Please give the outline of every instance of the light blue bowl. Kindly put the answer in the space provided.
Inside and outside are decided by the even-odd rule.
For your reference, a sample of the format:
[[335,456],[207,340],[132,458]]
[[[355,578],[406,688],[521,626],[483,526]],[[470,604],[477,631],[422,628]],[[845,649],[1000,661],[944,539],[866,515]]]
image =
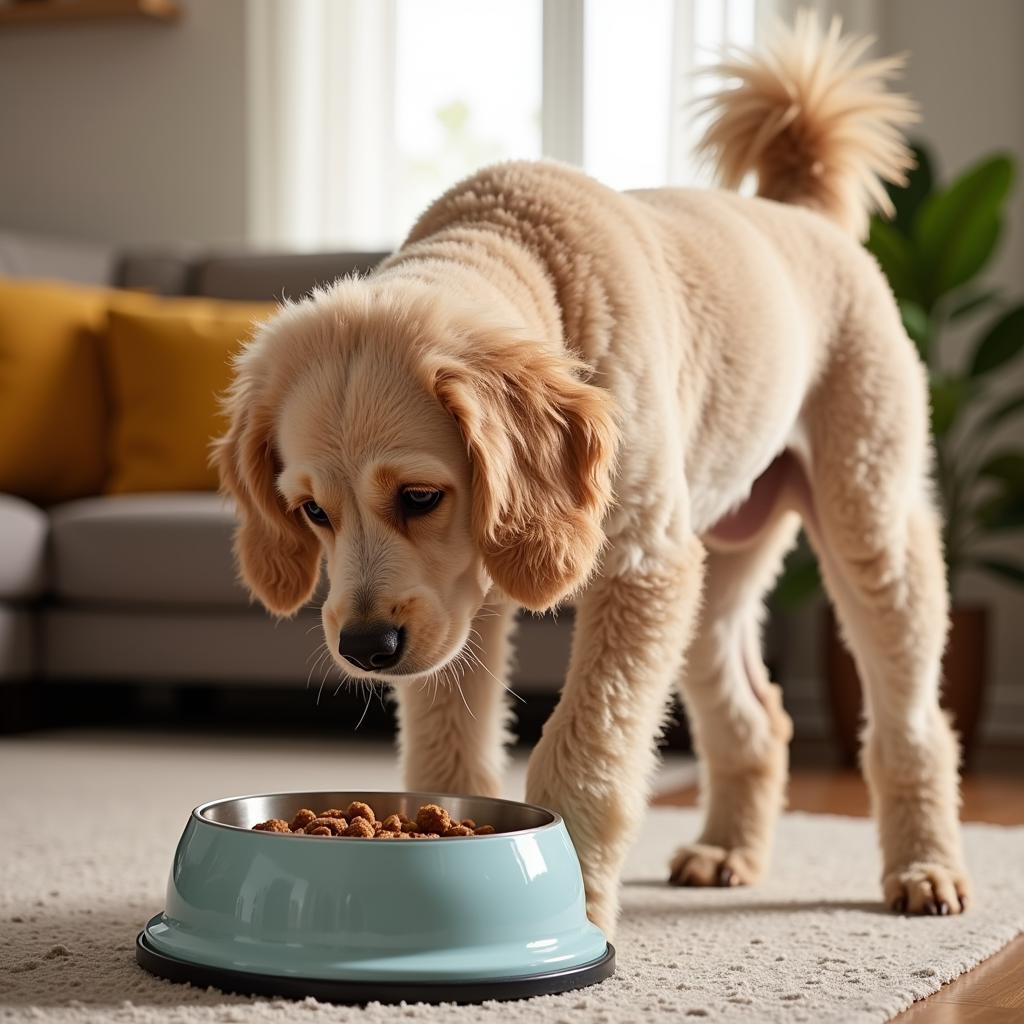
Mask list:
[[[485,998],[511,998],[578,987],[606,978],[614,968],[614,952],[599,929],[586,918],[583,882],[578,860],[560,816],[542,808],[506,801],[443,794],[386,792],[324,792],[256,795],[215,801],[194,809],[178,846],[168,884],[165,912],[154,917],[140,934],[137,952],[140,964],[162,976],[235,990],[357,1001],[380,998],[476,1001]],[[447,839],[390,841],[302,836],[252,831],[250,826],[270,818],[291,819],[299,808],[347,807],[352,800],[366,800],[380,816],[399,811],[413,816],[422,803],[440,803],[457,818],[495,825],[496,835]]]

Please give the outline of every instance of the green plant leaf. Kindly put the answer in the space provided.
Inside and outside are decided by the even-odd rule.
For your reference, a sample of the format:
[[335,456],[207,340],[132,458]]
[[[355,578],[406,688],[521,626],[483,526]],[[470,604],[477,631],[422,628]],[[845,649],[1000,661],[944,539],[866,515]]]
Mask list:
[[987,499],[979,505],[975,511],[976,520],[981,527],[990,532],[1006,532],[1024,528],[1024,494],[1002,493]]
[[973,378],[989,372],[1015,358],[1024,350],[1024,305],[1020,305],[1001,316],[988,330],[979,343],[974,353],[969,372]]
[[955,303],[949,313],[949,319],[953,321],[970,315],[999,300],[1001,293],[997,288],[971,294]]
[[1004,484],[1009,492],[1024,494],[1024,453],[1013,451],[1004,451],[991,456],[982,464],[978,471],[980,477],[997,480]]
[[980,419],[975,429],[984,432],[991,431],[1007,419],[1019,413],[1024,411],[1024,394],[1019,394],[1006,400],[993,408]]
[[920,289],[917,284],[914,267],[914,253],[910,242],[887,223],[874,216],[870,223],[870,229],[866,247],[875,256],[897,299],[907,299],[919,302],[921,297]]
[[931,340],[931,320],[920,304],[910,299],[900,299],[898,302],[904,327],[908,335],[914,342],[923,358],[927,363]]
[[886,188],[894,207],[895,212],[889,223],[902,235],[907,238],[911,237],[917,213],[924,201],[932,194],[933,188],[932,160],[929,152],[922,141],[914,141],[911,146],[916,164],[908,173],[905,185],[887,184]]
[[821,590],[821,580],[817,562],[812,556],[798,552],[788,559],[774,591],[774,600],[780,608],[789,611],[795,610],[804,604]]
[[931,422],[933,435],[937,438],[943,438],[952,427],[966,404],[972,392],[970,382],[962,378],[952,378],[933,375],[930,381]]
[[1000,154],[986,159],[966,172],[947,190],[933,194],[923,203],[916,216],[913,232],[914,248],[922,264],[923,275],[921,280],[926,292],[926,307],[948,292],[973,278],[991,257],[1000,233],[1003,208],[1014,178],[1014,163],[1008,155]]
[[1021,586],[1024,586],[1024,565],[1003,559],[989,558],[975,558],[974,564]]

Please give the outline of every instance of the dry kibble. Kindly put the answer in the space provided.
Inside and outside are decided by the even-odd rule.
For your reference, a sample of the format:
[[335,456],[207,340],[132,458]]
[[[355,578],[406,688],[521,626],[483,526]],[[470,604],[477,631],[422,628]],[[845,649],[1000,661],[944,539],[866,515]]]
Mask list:
[[372,824],[365,818],[361,816],[355,816],[346,830],[342,834],[348,837],[365,838],[374,838],[374,830]]
[[419,810],[416,817],[416,824],[421,832],[428,833],[443,834],[451,825],[451,820],[447,811],[439,805],[433,804],[425,804]]
[[290,831],[297,832],[302,830],[311,822],[318,816],[311,809],[303,808],[298,811],[292,821],[290,827]]
[[253,830],[284,833],[290,832],[290,828],[287,822],[281,819],[271,819],[253,826]]
[[376,820],[373,809],[367,804],[361,801],[352,801],[344,815],[350,820],[360,816],[372,824]]
[[373,808],[363,801],[353,801],[345,811],[335,808],[325,810],[319,815],[307,807],[297,811],[291,823],[281,819],[271,819],[253,826],[254,830],[305,835],[386,839],[429,839],[462,837],[494,834],[496,830],[491,824],[478,826],[473,819],[467,818],[460,822],[452,817],[446,809],[436,804],[426,804],[420,807],[414,820],[403,812],[390,813],[379,820]]
[[306,834],[313,834],[314,829],[326,828],[331,835],[339,835],[345,832],[347,824],[344,819],[340,819],[331,817],[318,817],[306,825],[304,830]]

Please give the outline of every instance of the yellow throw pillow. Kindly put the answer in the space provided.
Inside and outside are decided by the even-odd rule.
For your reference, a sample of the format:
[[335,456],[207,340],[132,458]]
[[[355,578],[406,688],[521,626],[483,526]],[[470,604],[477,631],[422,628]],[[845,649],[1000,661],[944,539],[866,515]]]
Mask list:
[[[0,489],[43,505],[99,493],[106,475],[105,454],[106,410],[98,338],[105,325],[108,307],[116,293],[112,289],[84,287],[57,282],[0,278]],[[125,304],[147,301],[147,296],[123,293]]]
[[230,381],[230,359],[251,335],[257,322],[268,318],[277,307],[272,303],[258,304],[184,298],[152,300],[145,308],[111,307],[104,344],[112,406],[109,458],[111,472],[104,491],[111,493],[217,489],[217,473],[208,464],[210,438],[222,432],[226,425],[219,411],[218,398]]

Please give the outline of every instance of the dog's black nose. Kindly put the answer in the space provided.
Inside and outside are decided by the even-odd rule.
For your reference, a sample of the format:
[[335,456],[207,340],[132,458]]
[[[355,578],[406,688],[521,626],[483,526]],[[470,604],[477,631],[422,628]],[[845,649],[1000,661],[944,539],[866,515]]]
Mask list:
[[383,670],[394,666],[401,658],[405,634],[404,629],[387,623],[371,623],[346,626],[340,633],[339,652],[346,660],[365,671]]

